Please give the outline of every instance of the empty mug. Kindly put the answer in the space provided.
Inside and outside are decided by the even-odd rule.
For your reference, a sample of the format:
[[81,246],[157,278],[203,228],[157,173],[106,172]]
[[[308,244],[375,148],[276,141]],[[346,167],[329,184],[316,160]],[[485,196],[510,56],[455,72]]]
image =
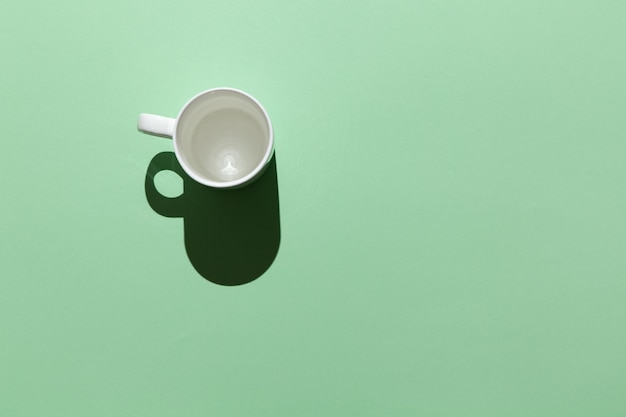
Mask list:
[[245,92],[231,88],[217,88],[202,92],[190,99],[183,107],[176,118],[172,118],[142,113],[139,118],[138,130],[153,135],[172,138],[176,157],[184,171],[194,180],[209,187],[220,188],[234,188],[246,185],[258,178],[263,172],[272,158],[274,146],[273,129],[268,113],[257,100]]

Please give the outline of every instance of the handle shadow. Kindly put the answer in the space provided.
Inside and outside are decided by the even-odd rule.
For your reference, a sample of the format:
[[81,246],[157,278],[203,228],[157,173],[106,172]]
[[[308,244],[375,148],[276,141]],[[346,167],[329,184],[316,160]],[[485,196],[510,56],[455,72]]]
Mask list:
[[155,185],[154,178],[159,172],[167,170],[175,172],[186,182],[187,176],[180,165],[172,152],[163,152],[156,155],[150,162],[145,179],[145,191],[148,202],[153,210],[159,214],[166,217],[184,217],[185,211],[185,192],[180,196],[172,198],[164,196],[158,191]]

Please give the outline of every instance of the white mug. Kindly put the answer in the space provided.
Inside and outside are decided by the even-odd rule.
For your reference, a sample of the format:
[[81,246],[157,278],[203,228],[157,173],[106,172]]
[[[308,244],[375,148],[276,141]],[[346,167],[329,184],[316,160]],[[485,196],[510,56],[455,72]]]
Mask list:
[[173,139],[175,154],[184,171],[194,180],[207,186],[218,188],[233,188],[247,185],[261,175],[273,156],[274,142],[272,125],[269,116],[261,104],[250,95],[240,90],[229,88],[216,88],[199,93],[186,103],[176,118],[145,114],[139,115],[138,130],[149,134]]

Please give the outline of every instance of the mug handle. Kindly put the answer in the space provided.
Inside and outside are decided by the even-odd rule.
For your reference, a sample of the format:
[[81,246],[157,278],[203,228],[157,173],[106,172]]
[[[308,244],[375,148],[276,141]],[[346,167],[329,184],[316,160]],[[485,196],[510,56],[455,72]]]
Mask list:
[[185,204],[184,193],[179,196],[174,198],[163,196],[157,189],[154,182],[154,177],[160,172],[166,170],[173,171],[181,177],[185,182],[186,176],[182,168],[178,162],[173,152],[163,152],[156,155],[151,161],[148,168],[145,179],[145,191],[148,202],[152,209],[159,214],[166,217],[184,217],[185,209]]
[[152,114],[140,113],[137,127],[139,131],[152,135],[168,138],[172,138],[174,133],[176,119]]

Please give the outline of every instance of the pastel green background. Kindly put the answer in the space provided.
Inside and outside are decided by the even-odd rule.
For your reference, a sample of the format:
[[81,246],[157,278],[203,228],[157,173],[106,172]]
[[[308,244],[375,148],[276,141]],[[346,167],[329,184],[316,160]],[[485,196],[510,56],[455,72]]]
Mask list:
[[[70,1],[0,2],[0,113],[2,141],[0,175],[0,416],[343,416],[625,416],[626,410],[626,2],[605,0],[295,1]],[[282,232],[281,246],[272,268],[257,281],[238,287],[222,287],[204,280],[193,269],[184,252],[182,220],[161,217],[148,207],[142,183],[153,155],[173,149],[169,141],[137,133],[135,124],[140,111],[174,116],[189,97],[206,88],[232,86],[250,92],[265,105],[275,125]],[[177,177],[163,176],[161,187],[175,189]]]

